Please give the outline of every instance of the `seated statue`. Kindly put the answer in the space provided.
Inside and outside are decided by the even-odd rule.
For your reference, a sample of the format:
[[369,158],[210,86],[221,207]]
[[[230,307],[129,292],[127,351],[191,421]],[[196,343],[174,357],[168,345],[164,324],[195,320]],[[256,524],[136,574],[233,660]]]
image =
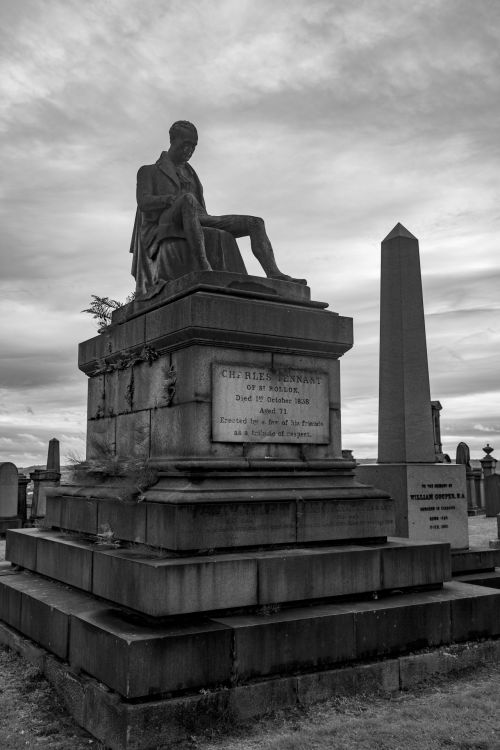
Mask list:
[[140,297],[151,292],[162,282],[173,280],[193,271],[229,271],[243,274],[247,273],[236,242],[236,238],[249,236],[253,254],[259,261],[267,277],[302,284],[307,284],[306,279],[294,279],[281,272],[277,266],[272,246],[266,232],[264,221],[258,217],[243,215],[212,216],[207,213],[201,183],[195,171],[188,163],[197,145],[198,137],[196,127],[187,121],[177,121],[170,127],[170,146],[168,151],[162,153],[156,164],[141,167],[137,176],[137,211],[130,250],[133,254],[132,273],[136,281],[136,295]]

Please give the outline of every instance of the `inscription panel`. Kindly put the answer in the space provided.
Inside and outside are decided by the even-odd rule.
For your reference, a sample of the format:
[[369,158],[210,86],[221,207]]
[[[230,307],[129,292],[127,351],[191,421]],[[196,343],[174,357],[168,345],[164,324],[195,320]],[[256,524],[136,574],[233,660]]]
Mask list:
[[317,370],[281,369],[272,370],[268,368],[213,363],[212,368],[212,440],[216,442],[289,443],[309,443],[322,444],[329,443],[329,407],[328,376],[326,372]]
[[453,548],[466,548],[468,544],[468,524],[465,470],[462,466],[441,464],[424,466],[409,466],[407,485],[409,539],[426,539],[449,542]]

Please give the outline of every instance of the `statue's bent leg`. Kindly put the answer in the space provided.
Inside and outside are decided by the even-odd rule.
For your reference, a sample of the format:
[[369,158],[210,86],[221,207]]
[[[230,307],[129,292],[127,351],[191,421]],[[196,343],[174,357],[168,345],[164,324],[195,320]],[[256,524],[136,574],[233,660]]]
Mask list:
[[303,279],[295,279],[281,272],[277,266],[272,246],[266,232],[264,220],[259,217],[240,215],[226,215],[217,217],[209,216],[201,216],[200,221],[203,226],[209,226],[226,230],[235,237],[249,236],[252,252],[261,265],[267,277],[304,284],[308,283]]
[[257,259],[261,264],[267,276],[271,278],[305,284],[307,283],[305,279],[296,279],[289,276],[280,271],[276,263],[273,249],[265,228],[264,220],[260,217],[248,216],[247,219],[252,252]]
[[201,270],[211,271],[212,268],[206,256],[205,243],[203,233],[200,222],[200,217],[201,207],[195,197],[191,193],[186,193],[178,200],[178,210],[181,216],[182,225],[189,247],[198,261]]

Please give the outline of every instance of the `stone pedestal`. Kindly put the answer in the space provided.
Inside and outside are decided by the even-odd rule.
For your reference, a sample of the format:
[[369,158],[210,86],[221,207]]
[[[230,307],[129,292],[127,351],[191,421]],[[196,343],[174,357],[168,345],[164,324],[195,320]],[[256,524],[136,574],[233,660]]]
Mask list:
[[0,611],[5,622],[61,659],[72,686],[87,681],[77,719],[113,749],[126,750],[175,745],[191,733],[194,719],[204,716],[198,697],[224,687],[224,696],[209,708],[213,716],[221,718],[230,703],[237,716],[249,718],[276,706],[294,704],[299,677],[303,685],[346,662],[404,653],[413,649],[500,632],[499,618],[495,616],[500,594],[474,594],[447,582],[451,575],[449,544],[441,541],[410,541],[394,537],[394,502],[386,491],[362,484],[354,477],[354,461],[340,446],[339,357],[352,346],[351,321],[310,300],[307,287],[226,273],[199,273],[177,281],[149,300],[137,301],[117,311],[108,331],[80,346],[80,367],[89,377],[88,422],[88,465],[77,483],[49,490],[44,528],[9,531],[6,557],[22,570],[0,578]]
[[46,502],[47,492],[53,488],[59,486],[61,474],[60,471],[60,456],[59,442],[55,437],[49,441],[46,470],[36,470],[30,474],[30,478],[33,482],[33,493],[31,515],[32,519],[41,519],[45,517],[46,511]]
[[[99,465],[111,460],[130,462],[157,472],[158,482],[140,495],[149,518],[143,534],[133,529],[143,542],[175,550],[232,548],[264,544],[286,544],[385,537],[393,532],[392,503],[384,492],[359,487],[353,476],[354,462],[341,457],[339,357],[352,346],[352,321],[325,310],[325,304],[311,301],[307,287],[226,273],[192,274],[167,286],[161,296],[116,312],[110,330],[80,346],[79,367],[89,375],[87,458]],[[104,521],[107,511],[99,502],[98,524],[111,523],[111,530],[118,521]]]
[[23,524],[27,521],[27,486],[30,481],[29,477],[23,474],[18,474],[18,514]]
[[480,461],[482,469],[483,475],[485,477],[495,473],[496,463],[497,465],[497,460],[491,455],[494,449],[488,443],[483,449],[484,453],[486,454]]
[[485,511],[487,517],[493,517],[500,514],[500,474],[491,474],[484,478]]
[[35,519],[39,519],[44,517],[46,513],[46,506],[47,492],[60,485],[60,472],[37,469],[30,474],[30,480],[33,481],[33,493],[31,513],[31,518]]
[[474,485],[474,491],[476,507],[476,514],[484,514],[483,499],[483,477],[481,469],[472,469],[472,477]]

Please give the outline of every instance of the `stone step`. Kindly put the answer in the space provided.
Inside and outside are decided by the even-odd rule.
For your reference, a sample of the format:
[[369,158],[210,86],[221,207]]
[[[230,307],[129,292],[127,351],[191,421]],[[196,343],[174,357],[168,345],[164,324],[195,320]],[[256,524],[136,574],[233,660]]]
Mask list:
[[0,617],[9,625],[69,663],[76,670],[82,670],[129,699],[199,690],[223,685],[228,686],[280,675],[322,671],[347,662],[382,657],[469,639],[500,636],[500,591],[456,582],[445,584],[442,590],[393,595],[374,600],[321,604],[305,607],[272,610],[264,607],[260,613],[215,617],[170,618],[155,622],[59,583],[25,571],[0,577]]
[[491,571],[500,565],[500,550],[488,548],[472,548],[468,550],[452,551],[451,556],[451,563],[453,576],[458,575],[482,571]]
[[0,619],[36,642],[62,659],[68,659],[69,651],[69,625],[71,615],[83,612],[102,611],[110,608],[113,604],[99,600],[91,595],[69,586],[26,571],[18,571],[11,566],[10,571],[3,569],[0,575]]
[[456,580],[465,583],[470,583],[479,586],[484,586],[490,588],[500,589],[500,568],[496,568],[488,571],[478,571],[473,573],[459,574],[453,577]]
[[137,611],[156,617],[297,602],[336,597],[354,596],[387,590],[427,586],[439,586],[450,577],[449,544],[394,539],[385,544],[298,548],[182,557],[164,554],[155,550],[140,547],[122,548],[98,544],[60,532],[27,529],[8,531],[6,557],[14,564],[68,584]]
[[187,478],[162,478],[154,488],[145,493],[145,502],[125,502],[106,498],[78,496],[75,492],[87,493],[90,488],[59,488],[48,498],[45,524],[49,527],[98,535],[103,529],[111,530],[117,539],[132,541],[177,551],[186,551],[329,541],[384,539],[394,534],[393,500],[382,491],[360,485],[348,478],[342,481],[331,475],[295,476],[214,477],[195,480]]
[[[76,669],[83,669],[127,697],[132,697],[213,686],[230,680],[232,664],[232,631],[229,626],[198,616],[187,622],[181,618],[168,621],[152,622],[122,608],[116,609],[113,604],[42,576],[25,571],[0,576],[0,619],[70,664]],[[84,654],[87,647],[92,651]]]

